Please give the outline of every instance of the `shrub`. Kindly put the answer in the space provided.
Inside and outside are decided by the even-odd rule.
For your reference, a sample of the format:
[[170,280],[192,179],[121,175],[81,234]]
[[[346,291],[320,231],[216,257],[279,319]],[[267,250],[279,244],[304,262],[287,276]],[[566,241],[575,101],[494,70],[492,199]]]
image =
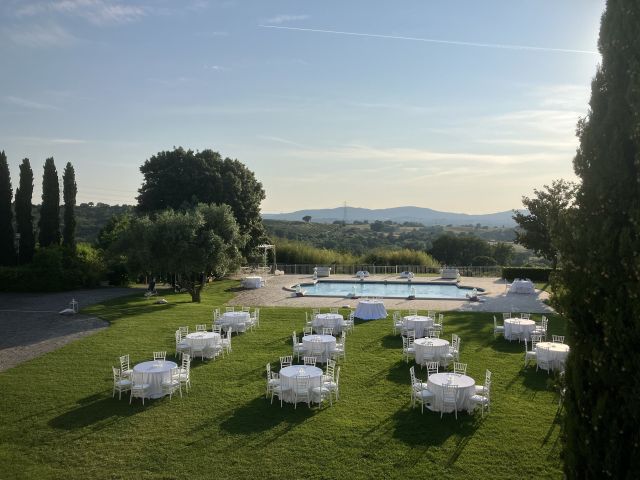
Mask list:
[[285,264],[304,264],[327,265],[336,263],[341,264],[355,264],[359,260],[354,256],[347,253],[343,253],[333,250],[321,248],[317,248],[300,242],[281,239],[277,239],[275,242],[278,262]]
[[497,265],[497,261],[493,258],[488,256],[477,256],[472,259],[472,266],[493,266]]
[[439,265],[437,261],[433,259],[430,255],[422,251],[407,249],[396,250],[382,249],[376,249],[364,255],[359,261],[364,264],[383,265],[420,265],[437,268]]
[[522,267],[504,267],[502,270],[502,277],[509,280],[513,280],[515,278],[528,278],[535,282],[548,282],[550,275],[554,270],[550,268]]

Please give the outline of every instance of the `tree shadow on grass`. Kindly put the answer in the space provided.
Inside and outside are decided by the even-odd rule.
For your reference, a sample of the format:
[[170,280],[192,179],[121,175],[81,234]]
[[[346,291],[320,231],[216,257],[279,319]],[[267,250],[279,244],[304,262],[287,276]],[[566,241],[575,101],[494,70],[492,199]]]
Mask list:
[[385,336],[381,338],[381,346],[384,348],[399,350],[401,351],[402,347],[402,340],[401,336],[397,335],[390,334]]
[[543,370],[536,371],[535,364],[530,363],[528,367],[520,369],[517,375],[512,378],[505,388],[508,389],[517,383],[522,383],[527,389],[535,391],[546,391],[552,389],[555,382],[555,378],[553,374],[547,374],[547,372]]
[[522,353],[524,359],[524,342],[510,341],[507,340],[502,337],[497,337],[492,341],[490,345],[493,350],[498,352],[509,353]]
[[71,431],[90,427],[94,430],[99,430],[117,422],[122,419],[138,413],[152,407],[154,401],[146,398],[144,407],[141,400],[137,398],[130,406],[129,401],[129,394],[123,392],[121,400],[119,402],[117,395],[113,398],[102,393],[89,396],[79,400],[70,410],[50,420],[48,423],[52,428]]
[[386,378],[391,381],[397,384],[405,384],[408,388],[410,384],[409,370],[412,364],[408,363],[407,364],[404,360],[400,360],[390,366],[387,372]]
[[483,421],[480,417],[462,412],[458,412],[458,419],[451,413],[444,414],[440,419],[440,413],[427,410],[421,415],[418,404],[413,410],[409,406],[395,413],[392,418],[393,426],[393,437],[412,447],[424,447],[441,446],[452,437],[458,438],[454,449],[447,462],[447,466],[452,466],[456,461]]
[[[282,408],[280,408],[279,401],[276,396],[272,405],[264,396],[260,396],[237,408],[221,423],[221,428],[229,433],[236,434],[249,434],[262,432],[270,430],[282,424],[288,425],[287,431],[304,422],[314,415],[319,411],[317,408],[310,408],[304,403],[300,403],[296,410],[292,404],[284,403]],[[198,428],[206,428],[205,424]]]

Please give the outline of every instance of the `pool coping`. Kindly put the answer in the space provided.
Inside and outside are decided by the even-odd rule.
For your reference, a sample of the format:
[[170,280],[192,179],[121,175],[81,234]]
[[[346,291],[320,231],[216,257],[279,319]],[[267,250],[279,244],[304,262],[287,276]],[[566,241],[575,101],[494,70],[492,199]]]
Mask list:
[[[461,285],[456,281],[415,281],[414,279],[398,280],[365,280],[363,277],[358,279],[315,279],[305,282],[300,282],[288,287],[284,286],[283,290],[295,293],[299,297],[324,298],[334,298],[357,299],[362,297],[350,294],[346,295],[307,295],[303,288],[306,286],[314,286],[320,283],[369,284],[382,284],[386,285],[390,284],[407,285],[443,285],[454,286],[461,290],[467,290],[471,291],[476,290],[478,297],[486,294],[485,290],[480,287]],[[455,298],[445,297],[435,297],[410,295],[408,296],[381,296],[381,298],[403,300],[401,299],[414,300],[429,300],[454,301],[467,300],[469,297],[464,298],[460,297]],[[378,295],[365,295],[368,297]]]

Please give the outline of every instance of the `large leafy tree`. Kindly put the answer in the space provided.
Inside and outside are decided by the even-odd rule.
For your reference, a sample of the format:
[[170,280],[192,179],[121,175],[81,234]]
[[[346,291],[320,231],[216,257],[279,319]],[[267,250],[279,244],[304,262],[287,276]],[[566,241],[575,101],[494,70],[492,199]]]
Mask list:
[[6,155],[4,151],[0,151],[0,265],[12,265],[15,261],[15,251],[12,204],[12,191],[9,168]]
[[492,253],[491,248],[487,241],[474,236],[456,235],[447,233],[435,239],[429,252],[434,257],[439,261],[445,264],[452,265],[469,265],[474,264],[475,257],[489,257]]
[[39,232],[38,239],[40,247],[46,247],[52,245],[59,245],[61,236],[60,231],[60,220],[59,216],[60,210],[60,193],[58,176],[53,157],[45,160],[42,188],[42,202],[40,210],[40,216],[38,224]]
[[221,277],[239,266],[241,258],[240,248],[244,245],[245,238],[240,232],[231,208],[226,205],[199,204],[192,210],[180,212],[169,209],[160,212],[152,218],[145,216],[130,219],[121,235],[111,248],[126,255],[131,272],[162,273],[177,274],[179,284],[189,292],[194,302],[200,302],[200,295],[208,276]]
[[72,164],[68,162],[63,173],[63,187],[64,209],[63,245],[73,250],[76,244],[75,237],[76,224],[75,211],[77,188],[75,177],[75,172]]
[[573,201],[576,187],[573,183],[563,180],[552,181],[552,186],[545,185],[543,190],[534,190],[535,196],[531,198],[523,197],[522,201],[528,212],[514,211],[513,218],[518,225],[515,242],[533,251],[538,255],[550,261],[554,270],[558,265],[558,249],[554,242],[555,234],[563,213],[569,208]]
[[568,332],[572,340],[566,373],[564,456],[566,478],[640,478],[640,384],[638,347],[640,343],[640,3],[636,0],[609,0],[601,21],[599,48],[603,59],[593,80],[589,113],[577,126],[580,143],[573,166],[581,181],[576,197],[575,207],[567,213],[559,241],[562,262],[559,306],[568,319]]
[[32,204],[33,186],[33,172],[30,165],[29,158],[24,158],[20,166],[20,172],[19,185],[15,195],[15,207],[17,231],[20,235],[19,244],[19,264],[31,263],[35,250],[35,236],[34,232]]
[[148,213],[169,208],[182,210],[194,207],[197,203],[218,204],[226,204],[230,206],[242,233],[248,235],[248,241],[243,252],[250,253],[253,248],[264,240],[265,234],[260,215],[260,203],[265,197],[265,192],[253,173],[241,162],[227,158],[222,158],[220,154],[211,150],[196,152],[178,147],[171,151],[161,151],[149,159],[139,168],[145,178],[137,196],[139,212]]

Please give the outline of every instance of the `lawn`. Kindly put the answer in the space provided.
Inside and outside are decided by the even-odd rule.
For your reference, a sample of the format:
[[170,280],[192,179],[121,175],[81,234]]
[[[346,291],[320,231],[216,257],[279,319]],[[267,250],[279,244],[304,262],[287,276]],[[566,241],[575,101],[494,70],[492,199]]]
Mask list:
[[[447,312],[444,334],[457,333],[462,339],[461,361],[469,363],[468,373],[481,384],[486,367],[493,371],[492,412],[486,416],[461,414],[456,422],[452,414],[443,416],[410,408],[409,367],[401,358],[401,337],[391,335],[391,319],[359,323],[347,339],[347,360],[341,364],[341,401],[322,408],[272,404],[264,399],[264,369],[267,361],[276,367],[279,356],[290,353],[291,330],[302,331],[304,309],[261,308],[261,328],[233,338],[233,354],[214,361],[193,363],[191,392],[183,398],[152,400],[143,407],[140,400],[111,399],[111,367],[122,353],[130,353],[132,364],[151,358],[153,349],[174,352],[174,330],[179,326],[210,322],[212,309],[230,299],[238,282],[215,282],[205,290],[202,304],[190,304],[187,294],[167,294],[168,305],[156,305],[139,296],[120,299],[82,310],[109,320],[110,328],[0,374],[0,478],[164,478],[310,478],[468,478],[561,477],[558,400],[551,376],[534,368],[523,369],[523,345],[493,338],[491,314]],[[550,319],[550,333],[564,334],[564,323],[558,316]]]

